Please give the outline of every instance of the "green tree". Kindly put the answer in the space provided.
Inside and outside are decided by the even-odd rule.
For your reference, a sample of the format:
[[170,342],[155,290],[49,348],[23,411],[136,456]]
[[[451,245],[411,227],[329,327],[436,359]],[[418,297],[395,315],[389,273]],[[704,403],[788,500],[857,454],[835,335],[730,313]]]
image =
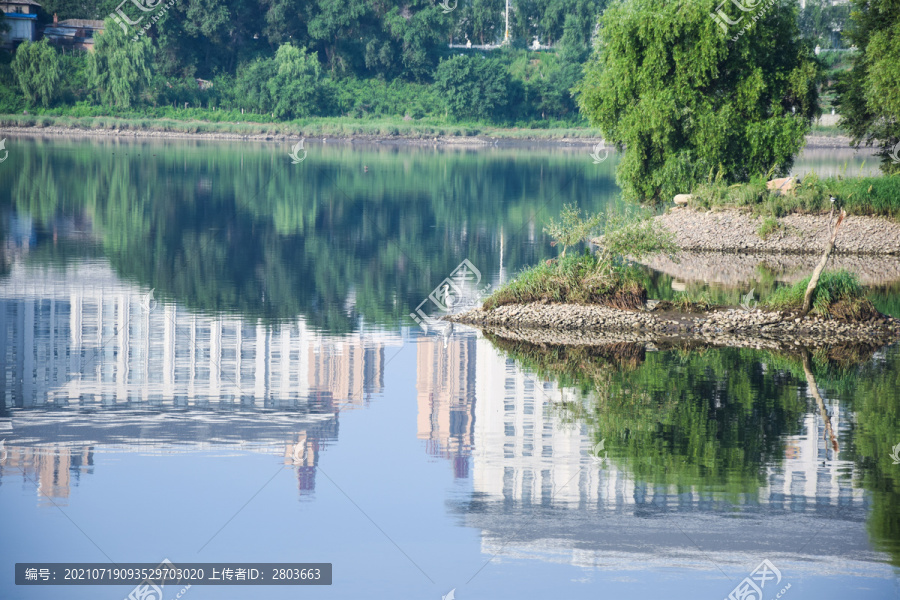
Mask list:
[[323,89],[321,69],[316,54],[307,54],[306,49],[286,44],[280,46],[274,59],[274,76],[270,78],[266,84],[273,102],[273,111],[278,118],[294,118],[323,112],[321,104]]
[[154,51],[151,41],[146,35],[134,41],[112,18],[106,18],[104,32],[97,37],[88,64],[89,81],[99,99],[103,103],[127,108],[131,106],[148,86],[152,76],[151,68],[153,63]]
[[373,34],[373,16],[369,4],[363,0],[350,0],[338,3],[331,0],[316,0],[311,8],[312,16],[308,23],[308,32],[311,38],[317,41],[324,54],[326,66],[334,73],[350,73],[356,67],[360,57],[364,57],[367,39],[371,43]]
[[235,83],[236,101],[239,107],[258,113],[271,113],[274,104],[268,82],[274,78],[276,74],[275,60],[259,58],[239,67]]
[[852,136],[852,144],[858,146],[862,143],[878,146],[882,162],[882,170],[887,173],[900,172],[900,161],[892,158],[900,153],[900,80],[900,3],[893,0],[853,0],[852,24],[847,34],[850,40],[860,51],[854,55],[851,71],[839,76],[835,88],[837,92],[836,104],[841,115],[841,124]]
[[508,103],[511,78],[505,66],[497,60],[484,58],[480,56],[456,56],[440,63],[435,73],[435,84],[445,100],[448,113],[458,119],[472,118],[481,119],[501,117]]
[[[578,88],[578,102],[584,115],[604,132],[605,138],[626,151],[616,173],[627,197],[645,200],[669,199],[676,193],[688,191],[716,168],[728,181],[747,181],[751,175],[788,171],[812,121],[819,114],[817,88],[820,70],[809,45],[803,42],[796,23],[797,8],[795,0],[785,0],[769,8],[762,4],[752,17],[745,16],[730,29],[710,16],[716,10],[717,0],[660,4],[650,0],[617,1],[601,17],[600,43],[586,67],[585,76]],[[728,20],[739,20],[735,13]]]
[[449,23],[437,6],[428,1],[413,12],[408,8],[393,7],[384,17],[384,26],[398,46],[404,75],[409,79],[422,80],[429,78],[436,65],[443,48],[449,27]]
[[462,41],[467,37],[474,44],[487,44],[502,41],[504,30],[503,10],[505,6],[503,0],[471,0],[465,3],[460,2],[459,8],[453,12],[459,12],[457,16],[458,22],[454,37]]
[[38,42],[24,41],[17,49],[12,66],[20,86],[25,97],[30,104],[40,103],[47,108],[57,93],[59,80],[59,60],[56,52],[45,39]]
[[573,204],[566,204],[561,213],[559,222],[551,217],[548,221],[548,225],[543,230],[554,239],[552,245],[562,245],[562,250],[559,258],[564,258],[569,247],[587,241],[602,222],[603,214],[588,214],[582,219],[580,208]]

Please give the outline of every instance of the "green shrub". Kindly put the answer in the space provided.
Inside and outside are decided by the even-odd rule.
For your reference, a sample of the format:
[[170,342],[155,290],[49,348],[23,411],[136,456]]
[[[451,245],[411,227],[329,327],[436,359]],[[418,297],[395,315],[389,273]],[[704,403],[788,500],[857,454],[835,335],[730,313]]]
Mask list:
[[639,308],[646,300],[646,292],[630,269],[615,269],[610,276],[602,276],[598,257],[587,252],[579,255],[571,254],[556,260],[548,260],[522,272],[514,279],[495,291],[483,304],[486,310],[509,304],[520,304],[536,302],[552,302],[586,304],[599,304],[621,308]]
[[[549,260],[523,272],[512,281],[496,291],[484,304],[486,310],[507,304],[546,301],[604,305],[624,309],[634,309],[644,305],[647,295],[638,271],[628,266],[626,258],[640,259],[658,252],[674,253],[676,249],[672,234],[646,215],[627,215],[612,213],[581,216],[581,211],[571,205],[565,205],[559,222],[551,219],[546,231],[554,238],[554,245],[564,245],[559,260]],[[605,233],[598,241],[600,248],[594,255],[587,250],[581,255],[566,255],[567,248],[587,240],[594,230],[605,219]]]
[[[844,270],[823,271],[813,296],[811,312],[821,316],[847,320],[864,320],[877,316],[877,311],[866,297],[864,288],[854,274]],[[775,309],[788,310],[801,308],[810,277],[807,277],[793,285],[779,288],[763,300],[763,304]]]

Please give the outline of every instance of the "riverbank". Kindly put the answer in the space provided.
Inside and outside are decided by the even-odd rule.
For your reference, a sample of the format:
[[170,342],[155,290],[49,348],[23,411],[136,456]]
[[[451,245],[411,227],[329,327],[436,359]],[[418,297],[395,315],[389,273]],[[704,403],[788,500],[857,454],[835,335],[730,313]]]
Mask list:
[[[281,123],[219,122],[195,120],[155,119],[108,117],[87,117],[0,115],[0,133],[14,135],[130,137],[155,138],[265,141],[296,141],[304,137],[383,142],[468,145],[521,144],[573,145],[594,146],[603,139],[599,129],[575,127],[538,129],[508,128],[480,125],[407,121],[384,119],[321,118]],[[813,132],[806,138],[806,148],[848,148],[850,138],[835,130]]]
[[[683,251],[701,251],[803,254],[808,253],[821,254],[830,237],[828,214],[789,214],[779,218],[755,216],[747,209],[729,208],[705,211],[684,207],[675,207],[655,218],[659,224],[675,234],[675,242]],[[900,255],[900,223],[886,217],[850,215],[844,220],[834,246],[834,254],[877,254]],[[772,230],[764,237],[759,234],[766,219],[773,223]]]
[[448,321],[488,329],[528,330],[545,332],[529,335],[548,344],[563,335],[575,343],[608,343],[596,341],[612,334],[615,340],[623,333],[638,337],[634,341],[647,341],[660,338],[692,339],[715,344],[767,347],[797,344],[812,347],[818,347],[835,343],[854,343],[865,342],[882,345],[900,340],[900,320],[882,315],[863,321],[849,323],[811,315],[802,318],[794,311],[749,310],[720,307],[697,313],[688,313],[672,310],[670,304],[648,301],[646,309],[631,311],[596,305],[549,303],[509,304],[489,310],[476,309],[443,318]]
[[13,135],[125,137],[263,141],[296,141],[302,138],[324,138],[365,141],[386,141],[429,144],[438,143],[468,145],[481,145],[531,143],[594,145],[602,138],[599,130],[590,128],[554,128],[540,129],[506,128],[475,124],[457,124],[432,121],[406,121],[390,119],[314,118],[297,121],[265,123],[137,118],[0,115],[0,133]]

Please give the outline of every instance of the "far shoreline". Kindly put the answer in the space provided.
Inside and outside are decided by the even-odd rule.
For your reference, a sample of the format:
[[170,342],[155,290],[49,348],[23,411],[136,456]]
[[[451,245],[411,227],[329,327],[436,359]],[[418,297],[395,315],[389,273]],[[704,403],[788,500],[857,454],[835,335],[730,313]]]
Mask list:
[[[64,124],[73,121],[73,117],[0,115],[0,134],[18,136],[36,136],[174,139],[189,139],[219,141],[292,142],[307,138],[311,140],[323,138],[337,142],[415,145],[448,145],[462,147],[487,147],[494,146],[519,147],[534,146],[543,147],[570,146],[591,147],[604,141],[597,130],[589,128],[563,128],[531,129],[465,125],[423,125],[409,124],[404,132],[394,134],[334,132],[336,126],[367,129],[391,128],[387,122],[348,119],[337,123],[325,121],[302,126],[289,123],[227,122],[163,119],[129,119],[114,117],[88,117],[104,123],[117,122],[115,127]],[[850,137],[837,133],[828,136],[814,131],[807,135],[805,148],[827,149],[852,148]],[[472,135],[451,133],[434,134],[433,129],[475,130]],[[35,120],[32,124],[4,124],[23,120]],[[245,133],[228,129],[257,129]],[[301,131],[276,131],[296,127]],[[221,129],[220,131],[200,131],[204,128]],[[173,127],[186,129],[175,131],[168,129]]]

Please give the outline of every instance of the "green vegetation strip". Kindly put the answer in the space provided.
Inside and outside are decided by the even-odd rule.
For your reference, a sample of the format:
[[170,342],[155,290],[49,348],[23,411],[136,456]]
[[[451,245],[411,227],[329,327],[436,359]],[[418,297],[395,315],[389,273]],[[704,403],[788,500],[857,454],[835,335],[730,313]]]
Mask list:
[[[886,216],[896,220],[900,218],[900,175],[877,177],[840,177],[819,178],[814,174],[801,179],[794,189],[782,194],[766,188],[766,177],[754,177],[748,183],[729,185],[723,181],[712,181],[699,185],[693,191],[688,205],[696,209],[733,208],[747,208],[757,215],[780,217],[792,213],[820,213],[829,211],[834,203],[852,215]],[[768,226],[759,235],[770,233],[775,230]]]

